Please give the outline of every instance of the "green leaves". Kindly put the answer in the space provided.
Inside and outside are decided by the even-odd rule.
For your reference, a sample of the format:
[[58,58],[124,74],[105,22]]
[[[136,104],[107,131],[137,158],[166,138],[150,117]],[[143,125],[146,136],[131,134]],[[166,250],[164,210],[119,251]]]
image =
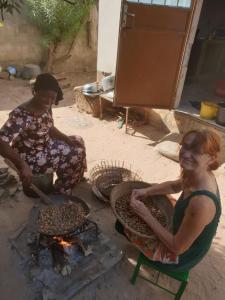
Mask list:
[[4,21],[4,17],[5,13],[10,13],[12,15],[14,11],[20,13],[22,4],[23,4],[23,0],[0,0],[0,9],[1,17],[2,21]]
[[26,0],[27,6],[27,12],[29,16],[32,21],[39,29],[42,33],[44,42],[45,45],[53,43],[56,44],[62,41],[70,38],[76,35],[84,21],[89,12],[91,5],[96,2],[93,0],[78,0],[74,1],[74,4],[70,4],[65,1],[61,0]]

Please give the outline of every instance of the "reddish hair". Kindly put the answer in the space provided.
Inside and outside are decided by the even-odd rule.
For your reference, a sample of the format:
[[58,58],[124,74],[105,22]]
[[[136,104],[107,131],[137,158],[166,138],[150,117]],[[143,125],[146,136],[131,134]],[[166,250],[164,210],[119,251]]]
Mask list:
[[[183,145],[185,140],[188,135],[192,134],[196,135],[195,136],[191,144],[190,146],[189,144],[189,149],[197,153],[207,154],[213,157],[214,157],[214,162],[210,165],[209,166],[209,170],[216,170],[219,166],[220,141],[220,140],[219,136],[215,133],[209,130],[192,130],[188,132],[184,135],[182,140],[181,142],[181,146]],[[182,169],[181,176],[183,180],[183,184],[186,186],[190,186],[193,182],[193,178],[189,172],[185,172]]]

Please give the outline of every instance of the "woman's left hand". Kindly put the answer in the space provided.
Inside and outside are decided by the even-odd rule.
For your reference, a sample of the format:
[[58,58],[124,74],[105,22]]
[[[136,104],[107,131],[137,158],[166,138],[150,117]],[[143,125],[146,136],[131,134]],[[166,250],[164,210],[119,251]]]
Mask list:
[[151,214],[147,208],[144,204],[144,203],[140,201],[133,198],[134,199],[131,199],[130,205],[134,210],[142,219],[146,221],[147,220],[150,218],[151,218]]

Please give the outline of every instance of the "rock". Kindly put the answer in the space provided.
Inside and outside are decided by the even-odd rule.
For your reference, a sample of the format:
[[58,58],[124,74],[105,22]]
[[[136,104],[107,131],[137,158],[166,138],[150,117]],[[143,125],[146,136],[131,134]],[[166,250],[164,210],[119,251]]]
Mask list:
[[62,268],[61,273],[64,277],[70,275],[72,271],[70,266],[68,265],[66,265]]
[[180,144],[176,142],[172,141],[164,141],[160,143],[156,146],[156,148],[161,155],[166,156],[166,157],[176,161],[179,161],[179,158]]
[[40,271],[38,267],[33,267],[30,272],[30,274],[32,278],[36,278],[38,275]]
[[11,80],[11,81],[15,79],[14,75],[9,74],[11,75],[9,75],[9,80]]
[[8,168],[0,168],[0,179],[6,178],[8,175]]
[[10,181],[10,177],[8,173],[7,176],[4,178],[0,179],[0,186],[4,186]]
[[88,245],[86,249],[84,249],[84,256],[88,256],[92,254],[93,253],[92,248],[92,247]]
[[29,81],[29,85],[32,86],[33,86],[36,81],[36,79],[32,79],[30,80]]
[[10,197],[13,197],[16,193],[18,189],[18,187],[16,183],[15,185],[11,185],[8,187],[7,187]]
[[21,72],[21,77],[24,79],[31,80],[29,79],[36,78],[40,73],[41,75],[41,71],[40,66],[33,64],[28,64],[26,65],[25,65]]
[[21,68],[19,69],[17,68],[16,78],[20,78],[21,77],[22,69]]
[[6,195],[6,190],[0,187],[0,201],[2,197],[3,199]]
[[42,293],[42,299],[45,300],[56,300],[56,299],[53,293],[47,289],[45,288]]

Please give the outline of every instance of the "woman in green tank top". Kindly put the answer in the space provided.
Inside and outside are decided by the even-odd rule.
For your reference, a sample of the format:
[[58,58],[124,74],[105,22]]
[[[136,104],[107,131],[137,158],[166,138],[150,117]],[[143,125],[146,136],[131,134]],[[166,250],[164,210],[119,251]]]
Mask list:
[[[131,201],[131,206],[135,211],[151,228],[160,241],[171,251],[180,257],[178,264],[163,264],[159,262],[154,262],[166,270],[183,271],[188,270],[197,264],[205,255],[209,249],[216,231],[221,213],[221,204],[216,180],[212,171],[218,168],[219,164],[218,160],[218,156],[220,149],[220,144],[219,137],[210,131],[202,130],[193,130],[185,135],[181,143],[181,147],[179,159],[182,172],[180,180],[166,182],[154,185],[145,189],[138,189],[133,191]],[[169,194],[177,193],[182,192],[175,206],[173,221],[173,231],[172,233],[160,225],[160,224],[151,214],[141,200],[152,195]]]

